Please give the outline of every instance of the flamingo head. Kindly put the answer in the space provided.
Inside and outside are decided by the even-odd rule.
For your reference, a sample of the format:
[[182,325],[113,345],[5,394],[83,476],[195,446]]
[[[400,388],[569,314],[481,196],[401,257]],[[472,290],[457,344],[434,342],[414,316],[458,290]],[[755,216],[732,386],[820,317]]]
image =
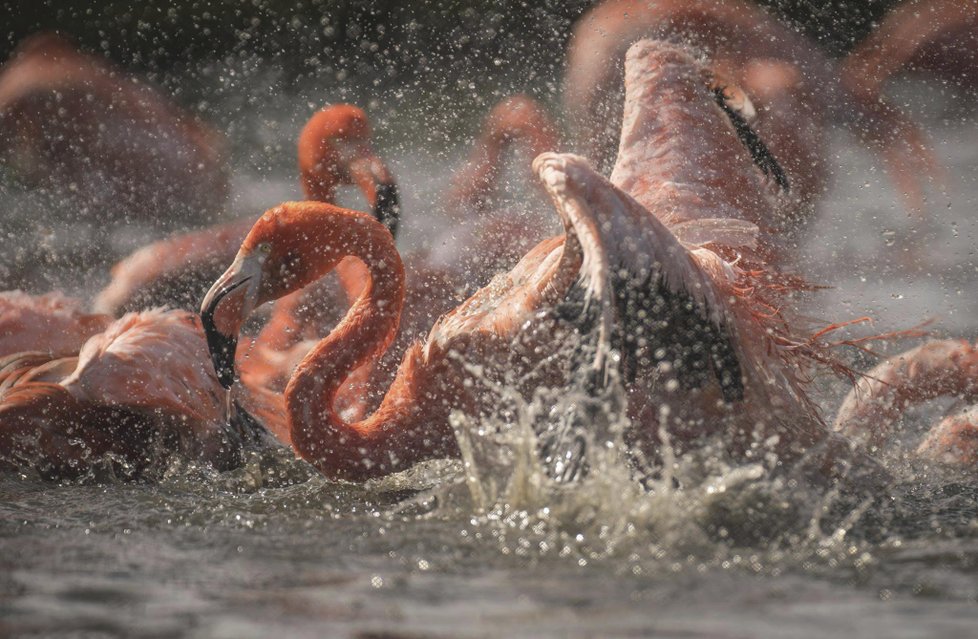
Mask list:
[[529,153],[534,157],[541,153],[554,150],[557,145],[557,135],[555,128],[543,106],[532,98],[524,94],[517,94],[508,97],[495,105],[488,115],[484,129],[486,135],[502,143],[518,138],[526,139]]
[[353,105],[341,104],[326,107],[312,116],[301,132],[298,144],[299,166],[303,188],[308,199],[332,202],[337,186],[354,185],[361,190],[373,210],[375,217],[395,235],[399,216],[399,205],[396,183],[390,171],[372,148],[370,125],[363,110]]
[[231,265],[209,290],[202,303],[200,314],[212,360],[219,380],[225,388],[230,388],[235,378],[234,363],[238,337],[242,324],[254,310],[267,302],[278,299],[304,287],[324,276],[344,257],[356,252],[359,237],[371,233],[386,237],[386,241],[393,247],[393,239],[388,230],[367,214],[348,210],[324,202],[288,202],[266,211],[249,232]]

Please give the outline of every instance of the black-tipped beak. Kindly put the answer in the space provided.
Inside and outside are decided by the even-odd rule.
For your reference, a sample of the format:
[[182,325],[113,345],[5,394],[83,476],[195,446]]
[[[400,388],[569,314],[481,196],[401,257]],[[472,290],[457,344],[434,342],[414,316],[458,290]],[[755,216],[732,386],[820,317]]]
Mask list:
[[374,217],[387,227],[396,240],[400,214],[400,207],[398,189],[395,181],[391,173],[384,163],[376,156],[364,150],[358,158],[349,164],[350,177],[370,201],[372,195],[374,203],[372,213]]
[[396,240],[399,222],[400,208],[398,190],[395,183],[390,182],[388,183],[379,183],[376,187],[376,201],[373,213],[374,217],[386,227]]
[[215,312],[222,300],[231,292],[248,282],[252,278],[248,277],[218,290],[216,293],[212,290],[205,299],[200,314],[207,344],[217,378],[224,388],[230,389],[235,380],[235,358],[238,339],[237,334],[228,335],[220,331],[215,324]]
[[779,188],[787,194],[790,190],[790,184],[787,176],[783,169],[762,139],[750,125],[746,118],[728,103],[723,89],[718,87],[713,90],[715,99],[718,104],[730,120],[740,141],[747,148],[754,162],[764,174],[774,179]]

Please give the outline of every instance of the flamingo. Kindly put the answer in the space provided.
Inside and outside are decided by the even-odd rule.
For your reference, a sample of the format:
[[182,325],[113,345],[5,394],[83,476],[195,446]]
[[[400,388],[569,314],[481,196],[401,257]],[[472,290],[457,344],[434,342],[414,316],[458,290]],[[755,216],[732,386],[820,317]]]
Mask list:
[[89,337],[104,330],[113,319],[107,315],[84,313],[81,301],[56,293],[51,293],[41,296],[33,296],[21,291],[0,291],[0,358],[24,351],[44,351],[57,355],[77,352]]
[[[437,240],[434,253],[409,262],[426,272],[428,287],[437,292],[466,279],[482,283],[501,268],[509,268],[543,233],[537,220],[493,211],[488,199],[497,182],[507,149],[524,147],[530,156],[556,147],[554,128],[544,109],[529,96],[518,95],[502,100],[490,113],[465,167],[455,176],[443,208],[454,213],[458,226]],[[111,282],[95,297],[94,310],[111,315],[161,305],[189,308],[196,303],[233,256],[254,220],[247,218],[203,230],[177,235],[141,248],[113,267]],[[370,124],[363,110],[351,105],[334,105],[316,113],[299,136],[299,165],[304,194],[309,198],[333,203],[338,186],[357,184],[375,214],[389,220],[395,233],[398,221],[396,184],[387,168],[370,147]],[[294,343],[282,336],[283,331],[293,332],[297,325],[312,325],[313,335],[321,324],[332,326],[339,317],[335,303],[309,306],[309,295],[279,304],[281,330],[271,328],[267,336],[274,341]],[[315,310],[304,319],[289,320],[301,307]],[[332,303],[342,298],[336,290],[328,290],[324,298]],[[449,271],[454,284],[447,284]]]
[[[535,154],[556,146],[556,131],[544,109],[529,96],[517,95],[504,99],[490,111],[470,153],[469,161],[456,176],[443,204],[457,224],[435,241],[435,250],[414,252],[405,258],[406,282],[405,302],[396,339],[380,358],[366,366],[342,387],[337,403],[345,414],[362,416],[377,406],[394,377],[403,354],[413,341],[427,333],[436,319],[501,270],[510,268],[530,247],[547,234],[545,220],[496,209],[490,201],[504,167],[506,151]],[[340,305],[334,281],[326,281],[275,303],[270,321],[259,336],[249,358],[242,366],[241,379],[252,388],[260,386],[282,392],[292,371],[313,344],[340,320],[345,309],[360,293],[366,273],[362,271],[354,276],[340,274],[347,301]],[[276,421],[276,415],[254,408],[268,422]],[[310,199],[321,199],[307,189]]]
[[[291,372],[314,342],[310,339],[333,327],[362,286],[364,275],[355,262],[349,261],[338,267],[341,282],[329,281],[276,302],[268,322],[240,363],[241,381],[248,391],[241,399],[248,409],[285,443],[290,442],[274,392],[283,390]],[[113,282],[97,296],[95,308],[108,314],[166,302],[183,304],[203,296],[205,277],[214,281],[254,222],[249,219],[187,234],[143,248],[113,269]],[[394,179],[370,146],[370,128],[365,112],[351,105],[335,105],[319,111],[306,125],[299,139],[299,164],[303,188],[308,198],[331,202],[339,185],[354,183],[360,186],[376,217],[386,222],[393,233],[397,228],[397,200]],[[408,260],[410,276],[405,310],[397,340],[386,357],[366,368],[345,387],[340,403],[355,414],[369,410],[393,376],[400,357],[412,340],[428,331],[437,316],[453,308],[463,281],[468,278],[489,278],[489,270],[528,244],[532,225],[524,222],[506,224],[507,217],[493,214],[483,225],[491,229],[509,228],[508,241],[483,244],[487,257],[482,270],[433,264],[425,256],[417,255]],[[507,147],[532,138],[531,153],[548,147],[552,129],[542,109],[528,97],[517,96],[503,102],[489,115],[487,127],[471,155],[497,164]],[[482,175],[480,194],[490,193],[495,179],[485,174],[487,162],[483,160],[476,170],[471,162],[455,184],[472,184]],[[485,202],[474,195],[455,195],[453,204],[484,215]],[[456,255],[456,261],[468,256]]]
[[[75,477],[88,472],[95,461],[106,457],[122,461],[125,472],[139,475],[154,457],[154,445],[162,453],[180,452],[225,469],[235,464],[241,446],[257,437],[227,424],[225,394],[209,366],[200,366],[206,346],[197,321],[186,312],[156,310],[127,314],[110,326],[108,315],[86,316],[56,295],[46,304],[66,317],[50,312],[37,323],[47,299],[18,295],[13,301],[32,311],[36,325],[22,328],[20,315],[3,314],[17,349],[46,349],[65,355],[80,337],[90,337],[75,357],[55,357],[36,352],[18,353],[1,362],[4,391],[0,396],[0,454],[8,466],[31,467],[49,477]],[[307,124],[299,151],[305,189],[322,197],[331,197],[336,185],[356,181],[377,206],[378,216],[394,229],[397,221],[396,190],[386,168],[371,154],[364,114],[355,107],[343,105],[322,111]],[[176,246],[152,247],[133,260],[138,265],[155,254],[182,259],[204,256],[203,262],[213,261],[211,240],[241,242],[234,234],[239,222],[182,237]],[[278,406],[261,385],[246,384],[249,389],[238,401],[260,416],[274,415]],[[252,373],[270,362],[257,356],[249,362]],[[277,431],[275,419],[267,420],[271,431],[288,443],[288,434]],[[357,265],[350,262],[347,277],[356,281]],[[55,329],[61,326],[74,331],[59,336]],[[99,322],[105,330],[98,335]]]
[[[490,110],[473,145],[466,163],[453,178],[451,186],[443,198],[442,208],[452,216],[452,227],[436,239],[426,259],[428,265],[448,272],[461,291],[470,294],[494,275],[511,267],[542,238],[552,234],[552,221],[542,216],[499,208],[493,200],[500,178],[507,165],[505,156],[509,151],[520,155],[520,170],[532,178],[529,168],[530,161],[539,154],[558,148],[558,136],[556,128],[547,112],[536,100],[525,94],[517,94],[503,99]],[[527,164],[522,168],[522,157]]]
[[80,204],[71,210],[91,222],[108,223],[129,220],[148,222],[159,228],[170,228],[179,223],[203,224],[223,210],[229,191],[223,138],[150,87],[95,56],[81,52],[65,37],[52,33],[40,33],[22,41],[0,72],[0,153],[28,182],[65,187],[65,195]]
[[57,357],[42,353],[22,353],[0,360],[0,467],[31,469],[48,478],[68,479],[84,476],[105,462],[124,477],[138,477],[174,451],[224,470],[239,464],[242,445],[259,441],[226,421],[226,394],[206,362],[207,348],[197,317],[188,312],[157,309],[124,316],[87,340],[75,356]]
[[492,199],[493,191],[498,185],[499,176],[504,167],[504,155],[511,149],[523,152],[534,157],[557,146],[557,131],[547,112],[536,100],[525,94],[516,94],[503,99],[492,108],[484,120],[481,130],[470,151],[468,161],[453,178],[451,187],[445,197],[447,210],[470,209],[482,214],[491,213],[493,206]]
[[850,390],[837,414],[833,428],[863,446],[878,448],[886,442],[895,423],[908,408],[938,398],[946,397],[960,400],[957,408],[929,430],[917,449],[919,456],[967,468],[974,468],[978,462],[978,348],[964,340],[936,340],[921,345],[886,360],[871,370]]
[[[620,61],[629,45],[645,35],[684,42],[693,50],[706,50],[723,85],[723,79],[744,89],[757,103],[757,119],[752,125],[782,163],[792,186],[792,198],[812,206],[825,188],[825,129],[832,107],[839,106],[839,114],[867,142],[882,150],[888,167],[910,206],[920,209],[923,192],[916,179],[937,170],[931,152],[912,123],[880,117],[879,109],[866,109],[866,104],[847,95],[830,63],[806,38],[771,17],[768,13],[746,0],[653,0],[605,0],[587,11],[574,26],[568,49],[563,98],[564,109],[579,146],[601,167],[611,167],[620,111]],[[811,217],[811,213],[767,222],[781,233],[799,228]]]
[[[518,380],[524,393],[542,385],[562,388],[580,371],[597,380],[620,361],[628,387],[635,446],[655,448],[660,424],[689,439],[719,428],[731,428],[743,444],[777,435],[783,451],[799,453],[829,438],[806,396],[800,369],[805,361],[826,361],[816,342],[797,338],[788,324],[761,299],[769,274],[756,275],[723,256],[754,240],[756,226],[730,215],[771,204],[763,176],[704,79],[704,68],[682,50],[659,41],[642,41],[631,48],[626,61],[629,94],[615,183],[602,178],[578,155],[544,153],[532,167],[555,205],[565,234],[541,241],[516,266],[437,321],[425,341],[416,341],[405,353],[395,378],[375,412],[354,422],[345,420],[335,408],[336,394],[351,373],[383,352],[395,337],[404,301],[404,270],[390,234],[370,217],[322,203],[287,203],[266,212],[247,236],[232,264],[206,295],[200,309],[213,363],[223,385],[233,385],[237,334],[247,317],[263,304],[289,294],[321,278],[343,259],[354,255],[364,263],[370,278],[346,316],[299,364],[284,391],[286,419],[294,449],[327,477],[358,481],[402,470],[422,460],[459,454],[449,418],[452,409],[475,415],[493,414],[498,407],[481,382]],[[598,334],[592,347],[563,358],[564,347],[593,326]],[[653,90],[643,91],[631,83],[647,81],[649,73],[662,79]],[[659,407],[667,403],[676,409],[666,425]],[[643,173],[641,165],[661,161],[658,171]]]
[[978,10],[975,6],[951,0],[907,0],[888,12],[883,20],[845,59],[842,69],[843,82],[857,95],[867,103],[874,104],[879,101],[884,85],[894,74],[904,69],[925,70],[968,87],[974,87],[978,78],[978,67],[975,63],[973,52],[975,35],[978,28]]
[[[903,140],[918,148],[925,146],[921,134],[911,125],[908,117],[883,99],[884,86],[891,77],[901,70],[926,70],[942,79],[970,88],[978,86],[978,68],[973,55],[975,38],[978,31],[978,9],[973,5],[953,0],[907,0],[889,12],[882,21],[844,60],[841,69],[842,82],[866,112],[872,115],[870,134],[878,138],[895,134],[894,143],[883,147],[889,156],[899,156],[906,149]],[[899,161],[894,157],[889,157],[891,165]],[[912,178],[906,175],[904,182],[911,182]]]
[[[166,305],[192,309],[234,255],[255,220],[249,217],[202,230],[181,234],[143,247],[113,267],[111,281],[97,296],[93,306],[97,311],[112,315],[148,307]],[[301,181],[307,197],[332,202],[340,186],[357,184],[375,214],[395,231],[398,223],[398,203],[396,185],[388,169],[372,149],[370,128],[366,114],[358,106],[339,104],[324,108],[313,115],[299,135],[298,156]]]

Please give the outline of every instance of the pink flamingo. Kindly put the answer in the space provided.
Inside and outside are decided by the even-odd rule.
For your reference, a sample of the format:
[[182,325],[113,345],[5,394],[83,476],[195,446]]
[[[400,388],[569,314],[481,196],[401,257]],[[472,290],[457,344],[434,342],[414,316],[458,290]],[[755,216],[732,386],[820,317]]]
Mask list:
[[79,51],[68,39],[52,33],[42,33],[24,40],[0,71],[0,152],[28,181],[67,187],[65,194],[84,206],[72,208],[75,214],[87,215],[92,222],[113,223],[131,218],[166,228],[182,222],[201,224],[223,211],[229,190],[223,138],[188,113],[182,110],[147,85],[136,80],[97,57]]
[[[154,306],[169,305],[190,308],[198,303],[209,285],[231,259],[253,223],[250,217],[198,231],[178,235],[141,248],[113,267],[111,283],[96,297],[94,307],[101,313],[112,314]],[[341,104],[324,108],[312,116],[299,135],[299,167],[302,185],[308,197],[332,202],[339,186],[359,185],[369,205],[384,222],[396,229],[398,214],[396,185],[388,169],[371,148],[370,129],[366,114],[356,106]]]
[[[539,386],[564,387],[576,371],[588,371],[598,380],[620,357],[629,392],[634,444],[645,449],[657,445],[657,426],[676,427],[680,437],[694,437],[711,429],[732,428],[742,444],[778,435],[782,450],[800,453],[828,436],[805,396],[801,363],[827,361],[817,342],[797,339],[780,314],[772,312],[760,292],[776,295],[767,273],[754,274],[723,256],[752,241],[757,229],[734,214],[770,205],[763,176],[704,79],[703,67],[682,50],[659,42],[641,42],[627,56],[629,97],[615,186],[574,155],[543,154],[533,167],[554,203],[566,233],[539,243],[505,277],[500,277],[436,323],[425,341],[412,344],[377,410],[350,423],[335,410],[336,395],[351,373],[383,352],[395,337],[404,299],[404,271],[390,234],[370,217],[321,203],[288,203],[266,212],[252,229],[231,266],[204,297],[202,316],[212,358],[222,384],[233,383],[236,336],[246,318],[261,305],[289,294],[321,278],[345,258],[355,255],[368,269],[369,281],[342,321],[299,363],[284,392],[287,423],[295,450],[328,477],[361,480],[401,470],[424,459],[458,454],[448,415],[455,409],[477,416],[498,411],[497,399],[482,386],[486,378],[503,384],[518,379],[526,393]],[[563,347],[593,325],[598,337],[582,363],[559,357]],[[640,91],[631,83],[661,73],[657,91]],[[679,409],[666,425],[657,407],[665,402]],[[660,168],[640,178],[640,164],[652,161]]]
[[894,425],[908,408],[942,397],[956,398],[965,404],[930,429],[916,451],[923,457],[972,469],[978,464],[978,414],[975,407],[978,400],[978,348],[964,340],[941,340],[929,342],[888,359],[865,374],[849,392],[838,412],[834,426],[835,430],[866,446],[878,448],[886,442]]
[[[925,147],[922,135],[899,109],[886,101],[883,95],[884,86],[891,77],[901,70],[920,70],[935,74],[940,78],[970,88],[978,86],[978,65],[974,61],[974,43],[978,27],[978,10],[974,5],[953,0],[907,0],[888,13],[879,26],[854,48],[844,61],[841,70],[842,85],[854,96],[862,111],[870,115],[866,122],[868,136],[880,141],[890,166],[910,165],[903,155]],[[913,174],[895,173],[901,188],[919,198],[919,188],[914,183]],[[933,170],[939,164],[929,155],[925,155],[926,168]],[[885,143],[888,137],[893,141]]]
[[435,240],[433,248],[425,259],[430,266],[447,271],[460,290],[470,293],[487,282],[493,275],[508,270],[536,243],[553,232],[552,221],[541,216],[498,208],[493,199],[503,172],[507,166],[507,153],[518,155],[520,168],[525,160],[527,177],[533,178],[528,166],[532,159],[541,153],[558,149],[558,133],[549,115],[537,101],[524,94],[517,94],[504,99],[494,106],[486,117],[479,135],[474,142],[467,162],[453,178],[451,186],[443,198],[443,207],[452,217],[452,227]]
[[978,68],[973,57],[974,41],[978,27],[978,10],[975,6],[951,0],[907,0],[888,12],[879,26],[854,48],[845,60],[842,69],[843,83],[865,103],[877,108],[886,82],[901,70],[923,70],[968,87],[974,87],[978,81]]
[[[319,335],[331,328],[362,288],[365,274],[352,259],[339,266],[340,286],[329,280],[277,302],[264,329],[239,363],[242,382],[250,390],[241,401],[286,443],[290,440],[272,390],[280,393],[292,371]],[[409,258],[407,302],[396,342],[386,356],[366,367],[345,386],[339,403],[348,411],[363,413],[376,403],[395,373],[400,357],[413,340],[428,331],[436,317],[454,307],[461,284],[466,278],[488,278],[503,260],[510,259],[530,241],[531,225],[524,222],[507,224],[505,215],[478,218],[485,228],[510,230],[506,242],[489,242],[483,233],[482,250],[472,253],[487,256],[480,268],[433,266],[424,255]],[[213,281],[231,258],[253,221],[244,220],[181,236],[146,247],[115,267],[113,282],[98,296],[95,307],[107,313],[163,302],[185,303],[203,294],[205,277]],[[371,149],[369,124],[363,111],[350,105],[338,105],[321,110],[305,126],[299,140],[299,166],[304,190],[308,198],[331,202],[339,185],[358,184],[378,218],[387,221],[393,232],[397,224],[397,200],[393,177]],[[489,166],[501,162],[507,147],[528,143],[532,153],[548,148],[553,132],[541,108],[528,98],[518,95],[495,108],[472,154],[473,160],[457,180],[451,203],[486,217],[484,199],[495,181]],[[470,256],[456,254],[455,262]]]
[[126,315],[86,341],[76,356],[57,358],[31,353],[15,355],[0,361],[0,466],[32,469],[49,478],[76,478],[93,471],[98,464],[107,463],[124,476],[138,476],[174,450],[223,469],[239,464],[239,451],[246,440],[241,431],[227,425],[225,394],[206,361],[207,349],[197,318],[187,312],[156,310]]
[[[865,109],[865,102],[853,101],[843,90],[830,64],[812,43],[752,3],[744,0],[717,2],[710,0],[605,0],[586,12],[575,25],[568,50],[563,99],[565,112],[580,147],[602,167],[612,165],[620,111],[620,62],[628,46],[645,35],[681,41],[694,50],[704,50],[710,55],[721,86],[729,82],[744,89],[757,104],[757,120],[751,124],[783,164],[792,187],[792,196],[802,203],[813,204],[825,187],[824,131],[831,109],[837,103],[849,126],[867,142],[882,150],[890,172],[912,206],[920,208],[922,191],[917,178],[937,170],[932,154],[911,122],[882,118],[879,109]],[[791,216],[772,227],[784,232],[794,230],[807,216]]]
[[[497,210],[489,203],[509,151],[535,155],[556,145],[555,130],[543,108],[528,96],[518,95],[503,100],[491,110],[472,149],[469,161],[453,180],[453,186],[446,197],[446,209],[455,213],[456,223],[431,253],[414,253],[405,258],[406,282],[405,302],[396,339],[383,355],[366,366],[343,385],[336,404],[347,415],[363,415],[377,406],[394,377],[403,354],[414,341],[428,332],[436,318],[455,307],[462,296],[488,281],[495,274],[511,267],[540,238],[546,236],[544,221]],[[241,379],[252,388],[261,386],[282,392],[294,368],[315,342],[335,325],[360,293],[367,272],[361,271],[353,276],[340,272],[347,302],[339,304],[335,283],[328,280],[275,302],[271,319],[259,337],[248,361],[241,366]],[[309,198],[324,201],[307,189]],[[275,419],[260,411],[255,412],[266,419]]]

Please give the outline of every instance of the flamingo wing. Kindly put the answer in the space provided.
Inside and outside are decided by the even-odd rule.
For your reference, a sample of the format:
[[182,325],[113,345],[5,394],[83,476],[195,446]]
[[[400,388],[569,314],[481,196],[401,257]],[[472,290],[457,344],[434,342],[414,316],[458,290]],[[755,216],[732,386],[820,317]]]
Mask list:
[[89,471],[97,461],[107,459],[126,475],[137,475],[170,452],[177,450],[188,457],[203,460],[222,470],[238,466],[242,447],[270,445],[268,432],[240,407],[228,421],[224,393],[208,364],[206,343],[195,317],[187,312],[158,309],[124,316],[86,342],[77,357],[56,358],[45,352],[27,352],[0,358],[0,462],[20,468],[34,468],[45,477],[77,477]]
[[[696,375],[704,366],[717,372],[725,389],[732,397],[740,394],[736,360],[725,327],[730,321],[710,272],[701,266],[700,249],[693,251],[681,243],[670,230],[634,199],[593,170],[581,157],[545,153],[536,160],[535,168],[552,198],[569,236],[575,237],[583,253],[580,281],[584,291],[584,309],[595,304],[600,310],[599,346],[595,366],[603,365],[602,359],[613,346],[624,355],[632,376],[639,370],[647,371],[663,353],[676,358],[685,372]],[[695,361],[690,357],[693,348],[713,355],[713,362]],[[674,347],[678,344],[689,352],[684,355]],[[731,375],[719,374],[729,367]]]
[[0,292],[0,356],[9,355],[25,351],[44,351],[56,354],[75,353],[89,337],[101,331],[111,322],[111,318],[105,315],[84,313],[80,301],[55,293],[35,296],[19,291]]
[[[740,375],[727,327],[730,319],[713,280],[715,274],[701,264],[703,249],[687,249],[665,225],[629,196],[592,169],[584,159],[574,155],[546,153],[538,157],[533,167],[554,202],[566,235],[546,240],[533,249],[508,275],[498,277],[453,312],[440,319],[429,335],[427,349],[449,350],[454,339],[470,339],[474,332],[501,338],[513,338],[544,309],[568,319],[575,315],[597,329],[597,341],[590,364],[593,370],[602,370],[613,348],[623,354],[631,376],[654,369],[656,352],[678,356],[683,349],[691,384],[703,383],[703,370],[713,370],[731,399],[739,396]],[[694,362],[693,351],[708,354]],[[676,342],[684,343],[680,350],[674,347]]]
[[150,409],[187,417],[203,424],[220,423],[224,417],[225,394],[207,365],[209,353],[197,317],[188,312],[157,309],[138,313],[130,313],[114,323],[105,331],[89,340],[80,351],[78,364],[74,372],[61,382],[76,398],[102,401],[107,404]]
[[253,220],[248,218],[193,232],[176,235],[140,248],[112,267],[112,280],[97,296],[93,306],[97,311],[111,315],[164,305],[195,309],[211,284],[234,258],[241,243],[253,224]]
[[103,406],[77,400],[62,385],[35,382],[18,385],[4,392],[0,406],[0,467],[32,468],[45,478],[76,478],[88,472],[94,462],[105,459],[111,462],[126,461],[112,464],[116,471],[126,475],[137,475],[150,459],[147,453],[152,437],[152,418],[148,415],[118,407]]

